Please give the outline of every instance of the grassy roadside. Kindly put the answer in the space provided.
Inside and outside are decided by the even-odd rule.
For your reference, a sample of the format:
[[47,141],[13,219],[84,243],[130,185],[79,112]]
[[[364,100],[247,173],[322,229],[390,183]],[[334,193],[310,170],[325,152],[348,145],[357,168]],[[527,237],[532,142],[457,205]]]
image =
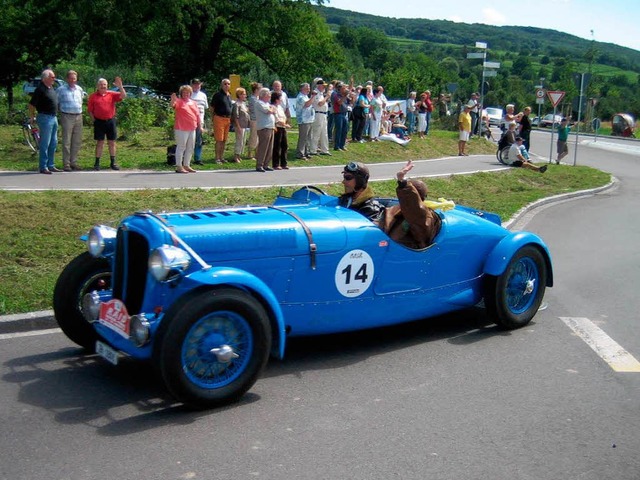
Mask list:
[[[127,192],[67,192],[59,191],[28,193],[0,192],[0,244],[4,253],[0,258],[0,314],[17,313],[51,308],[51,298],[54,285],[61,270],[73,257],[84,251],[84,245],[77,238],[96,223],[115,224],[123,217],[137,210],[183,210],[223,206],[271,203],[280,190],[279,186],[261,189],[239,190],[218,189],[206,190],[150,190]],[[438,179],[429,179],[430,198],[442,197],[481,209],[496,212],[506,219],[528,203],[548,196],[605,185],[611,177],[607,174],[590,168],[550,165],[548,173],[541,175],[522,169],[512,169],[504,172],[454,176]],[[381,196],[395,196],[395,181],[383,181],[374,183],[375,192]],[[341,193],[343,187],[339,183],[319,186],[332,194]],[[369,162],[405,159],[390,155],[382,158],[368,156],[362,159]],[[447,149],[455,145],[452,138]]]

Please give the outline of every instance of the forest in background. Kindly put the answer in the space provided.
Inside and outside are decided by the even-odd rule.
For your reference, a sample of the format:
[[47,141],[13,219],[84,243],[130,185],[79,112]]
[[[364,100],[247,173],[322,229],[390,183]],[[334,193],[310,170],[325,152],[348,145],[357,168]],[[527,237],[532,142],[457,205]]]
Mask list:
[[[0,114],[24,103],[20,88],[25,79],[37,76],[45,66],[53,66],[61,77],[67,68],[78,70],[82,84],[91,91],[97,78],[122,75],[126,82],[149,86],[168,93],[195,76],[205,79],[211,92],[223,77],[238,73],[245,87],[255,80],[267,85],[279,78],[290,93],[296,94],[298,84],[318,76],[362,83],[371,80],[384,86],[389,98],[403,98],[411,91],[449,92],[455,86],[454,99],[466,100],[472,92],[481,90],[482,61],[467,58],[479,41],[488,43],[487,60],[501,63],[496,76],[485,79],[485,105],[516,104],[518,109],[530,104],[536,112],[535,89],[542,82],[545,88],[567,92],[560,108],[564,114],[571,114],[578,91],[575,74],[589,73],[583,117],[597,116],[606,120],[619,111],[640,115],[640,52],[625,47],[583,39],[553,30],[519,27],[498,27],[438,20],[385,18],[326,7],[323,0],[159,0],[153,3],[140,0],[103,0],[97,10],[94,2],[53,0],[6,0],[0,27],[3,42],[0,46],[0,81],[3,91]],[[551,106],[547,103],[541,113],[551,112]]]

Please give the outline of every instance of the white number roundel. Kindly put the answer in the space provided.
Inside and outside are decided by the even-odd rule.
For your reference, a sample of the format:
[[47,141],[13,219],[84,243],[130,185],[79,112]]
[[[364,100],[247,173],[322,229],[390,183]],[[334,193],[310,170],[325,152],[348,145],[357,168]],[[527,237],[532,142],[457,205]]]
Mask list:
[[362,250],[352,250],[344,255],[337,266],[335,273],[335,283],[338,290],[344,297],[357,297],[365,293],[370,286],[374,278],[374,264],[372,259],[368,253]]

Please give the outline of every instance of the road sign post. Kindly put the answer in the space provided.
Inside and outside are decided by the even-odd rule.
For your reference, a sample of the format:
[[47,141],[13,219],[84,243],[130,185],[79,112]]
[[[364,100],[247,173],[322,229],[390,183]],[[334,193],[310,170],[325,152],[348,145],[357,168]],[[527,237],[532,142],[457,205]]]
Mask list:
[[549,163],[551,163],[553,158],[553,149],[555,129],[556,129],[555,123],[557,110],[557,106],[565,95],[565,91],[548,91],[547,95],[552,104],[554,108],[553,113],[551,129],[552,129],[551,134],[550,152],[549,159]]

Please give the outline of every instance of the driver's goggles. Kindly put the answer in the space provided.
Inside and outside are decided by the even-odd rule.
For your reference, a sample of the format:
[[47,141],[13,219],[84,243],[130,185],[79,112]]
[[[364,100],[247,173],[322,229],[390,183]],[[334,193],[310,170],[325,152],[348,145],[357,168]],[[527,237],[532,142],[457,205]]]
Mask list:
[[350,162],[345,166],[345,170],[351,172],[358,172],[359,170],[358,164],[354,162]]

